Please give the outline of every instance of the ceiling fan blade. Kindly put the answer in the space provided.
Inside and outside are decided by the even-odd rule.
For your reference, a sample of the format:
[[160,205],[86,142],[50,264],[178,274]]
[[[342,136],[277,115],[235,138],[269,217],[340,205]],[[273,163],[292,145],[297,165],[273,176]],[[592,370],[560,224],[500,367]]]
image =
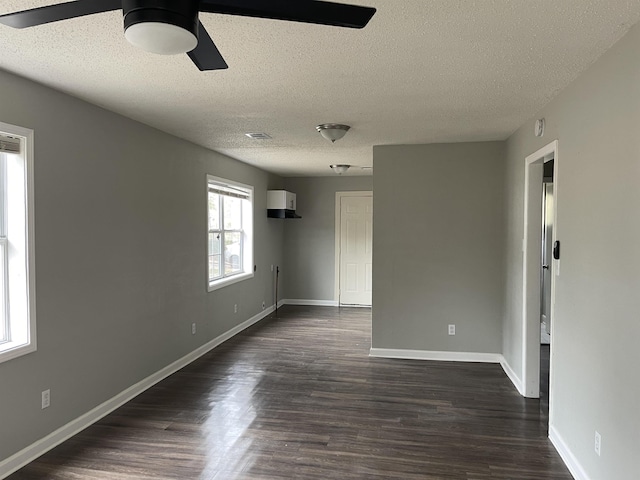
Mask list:
[[58,4],[2,15],[0,17],[0,23],[15,28],[25,28],[78,17],[120,9],[122,8],[122,0],[81,0]]
[[355,28],[363,28],[376,12],[375,8],[312,0],[200,0],[200,12],[236,15],[263,18],[346,27]]
[[199,24],[198,39],[198,43],[195,49],[187,53],[194,64],[198,67],[200,71],[206,71],[223,69],[227,69],[228,66],[211,38],[201,22]]

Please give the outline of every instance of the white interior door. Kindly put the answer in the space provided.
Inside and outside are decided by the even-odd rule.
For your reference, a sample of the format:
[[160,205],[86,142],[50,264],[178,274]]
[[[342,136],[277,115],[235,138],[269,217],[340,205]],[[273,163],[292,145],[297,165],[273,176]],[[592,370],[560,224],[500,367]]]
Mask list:
[[339,304],[346,305],[372,306],[372,250],[373,196],[345,196],[341,198],[340,211],[340,269]]

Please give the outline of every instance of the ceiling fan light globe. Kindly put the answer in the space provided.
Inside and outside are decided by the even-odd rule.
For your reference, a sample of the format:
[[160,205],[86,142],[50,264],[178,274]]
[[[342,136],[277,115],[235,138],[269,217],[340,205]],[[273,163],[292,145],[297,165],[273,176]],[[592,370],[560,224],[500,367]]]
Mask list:
[[131,44],[148,52],[163,55],[171,55],[182,54],[193,50],[197,46],[198,40],[194,34],[187,30],[178,26],[166,23],[156,22],[142,22],[128,26],[125,31],[125,37]]

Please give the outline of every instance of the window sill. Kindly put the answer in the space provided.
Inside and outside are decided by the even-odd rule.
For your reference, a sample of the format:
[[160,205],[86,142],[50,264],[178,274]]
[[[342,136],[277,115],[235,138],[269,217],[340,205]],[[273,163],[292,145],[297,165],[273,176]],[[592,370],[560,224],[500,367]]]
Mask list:
[[32,342],[24,344],[20,344],[16,342],[9,342],[0,344],[0,363],[2,363],[27,354],[33,352],[37,350],[35,343],[36,342]]
[[239,274],[219,280],[213,281],[208,284],[208,292],[211,292],[227,286],[233,284],[249,279],[254,277],[253,271],[249,273]]

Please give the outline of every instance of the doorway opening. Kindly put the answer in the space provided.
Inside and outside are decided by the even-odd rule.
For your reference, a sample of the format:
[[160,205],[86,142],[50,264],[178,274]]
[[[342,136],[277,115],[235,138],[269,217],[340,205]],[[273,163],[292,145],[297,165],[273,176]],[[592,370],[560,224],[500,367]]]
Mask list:
[[548,423],[549,407],[549,380],[550,370],[551,324],[552,319],[551,304],[551,293],[553,250],[553,234],[555,218],[554,197],[554,176],[555,158],[545,160],[543,166],[542,193],[542,229],[541,248],[542,256],[540,276],[541,280],[540,311],[540,409],[543,417]]
[[[557,238],[558,150],[557,140],[542,148],[525,159],[525,189],[523,255],[523,270],[522,355],[524,396],[532,398],[541,398],[541,407],[551,423],[553,411],[553,339],[555,292],[555,280],[559,274],[560,262],[552,257],[552,247]],[[548,341],[548,347],[543,344],[544,340]],[[547,348],[549,353],[547,358],[546,353]]]

